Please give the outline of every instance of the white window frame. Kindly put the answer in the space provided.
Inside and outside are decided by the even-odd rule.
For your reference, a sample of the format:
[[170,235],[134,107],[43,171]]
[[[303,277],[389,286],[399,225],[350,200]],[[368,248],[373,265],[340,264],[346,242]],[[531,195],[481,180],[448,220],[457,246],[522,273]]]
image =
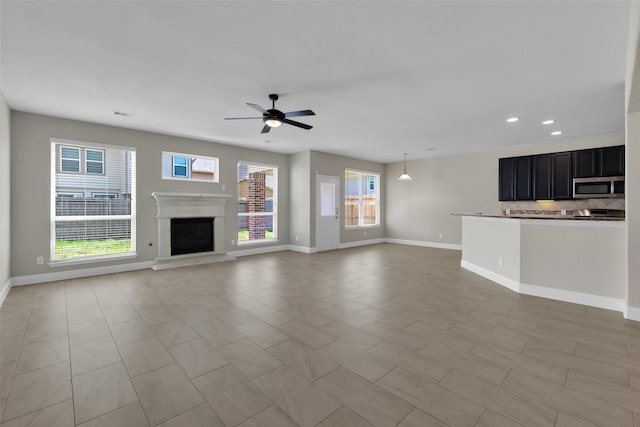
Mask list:
[[[345,190],[343,202],[343,207],[346,219],[347,193],[348,178],[346,177],[347,173],[353,173],[358,174],[358,200],[354,203],[350,201],[349,205],[358,205],[358,225],[344,225],[345,230],[359,229],[364,228],[375,228],[380,227],[381,223],[380,211],[381,201],[381,172],[361,170],[349,168],[345,168],[344,178],[345,184]],[[373,224],[363,224],[364,211],[363,186],[364,175],[376,176],[376,184],[374,184],[375,200],[375,214],[376,222]],[[370,188],[370,182],[367,182],[367,188]]]
[[[252,245],[256,244],[276,242],[278,241],[278,217],[277,213],[278,207],[278,183],[279,165],[245,160],[238,160],[236,167],[236,177],[237,179],[238,165],[242,163],[257,167],[269,168],[273,170],[273,182],[272,195],[273,203],[272,212],[256,213],[237,213],[237,218],[253,216],[272,216],[272,230],[273,237],[269,239],[251,240],[242,241],[238,240],[237,241],[238,246]],[[242,200],[239,196],[237,200]]]
[[[86,148],[83,150],[84,152],[85,167],[84,168],[86,174],[93,175],[106,175],[105,166],[105,150],[91,147],[92,148]],[[101,161],[91,160],[88,158],[88,154],[90,151],[97,152],[101,153]],[[89,163],[94,164],[101,164],[101,172],[89,172]]]
[[[163,180],[169,180],[188,181],[212,183],[219,183],[220,176],[219,163],[219,158],[210,156],[174,152],[164,151],[162,153],[162,161],[163,163],[161,175]],[[204,159],[213,161],[214,167],[212,180],[195,178],[193,177],[192,164],[192,159]],[[187,176],[175,175],[175,156],[179,157],[183,157],[187,158]],[[171,168],[170,175],[165,175],[164,164],[164,160],[165,156],[170,156]]]
[[[56,167],[51,167],[50,190],[50,259],[49,266],[54,267],[70,265],[131,258],[137,257],[136,247],[136,237],[137,233],[136,222],[137,217],[136,206],[136,149],[131,147],[112,145],[82,141],[78,141],[55,138],[50,138],[51,152],[51,163],[56,159],[56,145],[71,145],[80,148],[87,147],[101,149],[105,150],[111,148],[119,150],[125,150],[131,152],[131,163],[129,166],[131,173],[130,179],[131,209],[130,215],[100,215],[78,216],[56,216],[56,173],[66,173],[61,171]],[[79,257],[59,260],[55,259],[56,238],[55,229],[56,222],[67,221],[88,221],[90,220],[130,220],[131,240],[131,247],[129,252],[94,256]]]
[[[79,147],[74,147],[67,145],[62,145],[62,143],[59,147],[59,170],[61,173],[65,173],[80,174],[82,171],[82,149]],[[77,161],[78,166],[77,170],[70,171],[63,169],[63,160],[72,161]],[[78,154],[78,159],[73,158],[63,157],[63,149],[72,150],[76,150]]]

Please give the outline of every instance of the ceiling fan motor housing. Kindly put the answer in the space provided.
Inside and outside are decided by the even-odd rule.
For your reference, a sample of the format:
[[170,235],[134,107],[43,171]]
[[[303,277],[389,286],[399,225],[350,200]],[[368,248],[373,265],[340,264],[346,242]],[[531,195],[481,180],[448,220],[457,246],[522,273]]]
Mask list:
[[264,119],[263,117],[263,121],[265,121],[269,119],[277,119],[281,121],[283,121],[285,117],[285,114],[279,110],[275,109],[270,109],[265,113],[263,113]]

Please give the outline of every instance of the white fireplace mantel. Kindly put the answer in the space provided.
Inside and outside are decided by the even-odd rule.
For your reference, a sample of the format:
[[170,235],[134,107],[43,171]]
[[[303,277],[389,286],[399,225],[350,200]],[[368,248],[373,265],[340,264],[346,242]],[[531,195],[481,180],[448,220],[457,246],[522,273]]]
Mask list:
[[[225,231],[226,201],[232,197],[227,194],[193,193],[163,192],[154,192],[150,195],[155,198],[157,207],[158,239],[158,255],[152,268],[158,270],[175,267],[231,260],[236,259],[227,255],[225,249]],[[194,218],[196,217],[214,217],[214,251],[201,253],[171,256],[171,218]]]

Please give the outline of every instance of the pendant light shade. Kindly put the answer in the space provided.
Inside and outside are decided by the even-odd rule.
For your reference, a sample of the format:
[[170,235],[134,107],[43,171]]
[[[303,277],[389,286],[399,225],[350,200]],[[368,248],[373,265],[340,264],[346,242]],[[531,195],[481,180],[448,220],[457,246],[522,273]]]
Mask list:
[[410,181],[412,180],[411,176],[407,173],[406,163],[406,159],[407,153],[404,153],[404,171],[402,175],[398,178],[398,181]]

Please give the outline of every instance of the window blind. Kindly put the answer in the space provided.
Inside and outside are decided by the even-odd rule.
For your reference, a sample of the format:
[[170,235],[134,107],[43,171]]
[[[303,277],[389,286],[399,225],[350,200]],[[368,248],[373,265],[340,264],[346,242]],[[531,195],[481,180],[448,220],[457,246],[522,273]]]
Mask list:
[[[135,238],[136,199],[135,180],[136,150],[131,148],[56,139],[51,139],[51,262],[57,261],[109,256],[136,252]],[[68,160],[79,162],[70,167]]]

